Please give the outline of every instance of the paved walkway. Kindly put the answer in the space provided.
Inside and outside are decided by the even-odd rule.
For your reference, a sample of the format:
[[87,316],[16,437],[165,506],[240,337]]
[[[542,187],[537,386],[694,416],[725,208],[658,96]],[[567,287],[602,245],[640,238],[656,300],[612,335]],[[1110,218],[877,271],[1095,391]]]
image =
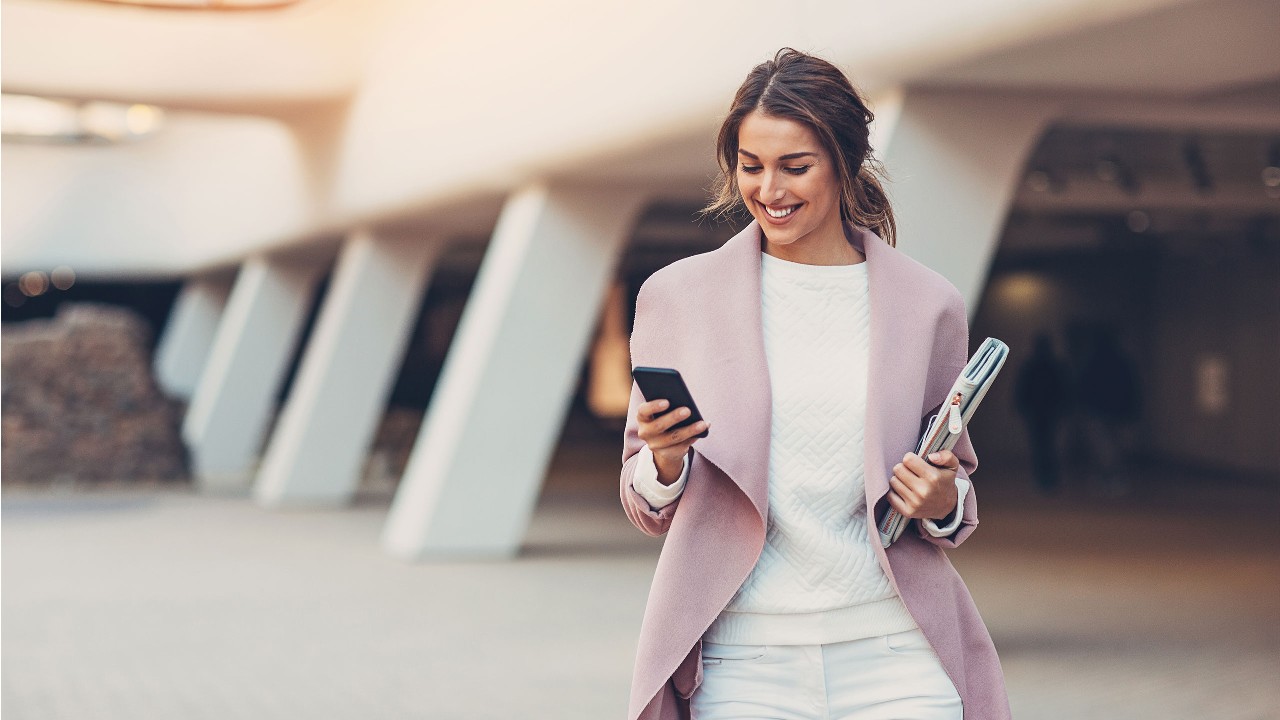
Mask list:
[[[346,512],[266,512],[242,498],[203,498],[183,489],[64,491],[6,489],[3,505],[3,713],[6,720],[58,718],[543,718],[596,720],[623,717],[640,618],[660,543],[630,528],[616,502],[615,452],[560,454],[519,558],[510,562],[460,562],[408,565],[380,554],[377,541],[387,498],[371,495]],[[1280,717],[1280,544],[1275,505],[1252,504],[1242,525],[1224,511],[1165,505],[1136,515],[1134,500],[1103,510],[1096,502],[1011,500],[987,489],[981,529],[953,557],[991,628],[1004,662],[1016,718],[1256,719]]]

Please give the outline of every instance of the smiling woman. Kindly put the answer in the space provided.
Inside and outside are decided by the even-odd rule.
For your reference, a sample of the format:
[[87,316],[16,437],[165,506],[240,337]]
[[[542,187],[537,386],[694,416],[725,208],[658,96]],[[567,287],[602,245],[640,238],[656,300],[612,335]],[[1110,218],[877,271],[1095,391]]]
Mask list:
[[[1010,710],[995,648],[966,588],[940,549],[962,543],[978,522],[969,474],[978,464],[966,434],[952,451],[904,455],[924,419],[916,414],[951,383],[968,356],[966,315],[959,292],[942,276],[892,248],[894,221],[867,138],[872,114],[844,74],[827,61],[786,48],[752,70],[738,92],[717,140],[722,174],[708,213],[724,213],[742,203],[755,220],[717,250],[681,259],[653,273],[639,291],[630,345],[632,364],[677,368],[697,401],[705,423],[681,427],[691,412],[674,399],[631,393],[619,492],[629,519],[647,535],[669,533],[654,578],[639,642],[629,717],[633,720],[743,720],[762,717],[943,720],[1005,720]],[[885,550],[875,530],[875,518],[892,507],[917,527]]]
[[[803,238],[844,235],[841,228],[851,223],[869,228],[890,245],[896,245],[896,226],[892,210],[879,180],[885,172],[871,150],[868,127],[874,118],[863,97],[838,68],[816,57],[785,48],[770,62],[755,67],[737,92],[717,139],[717,154],[721,169],[712,201],[704,210],[705,214],[726,215],[741,202],[761,224],[769,241],[783,247]],[[846,253],[830,259],[838,264],[850,262]],[[790,219],[796,213],[809,217]]]

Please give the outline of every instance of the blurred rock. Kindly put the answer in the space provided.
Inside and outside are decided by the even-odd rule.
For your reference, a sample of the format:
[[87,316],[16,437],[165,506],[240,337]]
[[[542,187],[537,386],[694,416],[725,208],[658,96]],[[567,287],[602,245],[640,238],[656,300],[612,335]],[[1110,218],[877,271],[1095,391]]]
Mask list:
[[106,305],[66,303],[52,320],[31,320],[4,327],[0,339],[2,350],[2,474],[5,482],[62,482],[157,481],[187,478],[185,450],[180,439],[181,403],[164,397],[153,381],[150,365],[150,332],[146,323],[130,310]]

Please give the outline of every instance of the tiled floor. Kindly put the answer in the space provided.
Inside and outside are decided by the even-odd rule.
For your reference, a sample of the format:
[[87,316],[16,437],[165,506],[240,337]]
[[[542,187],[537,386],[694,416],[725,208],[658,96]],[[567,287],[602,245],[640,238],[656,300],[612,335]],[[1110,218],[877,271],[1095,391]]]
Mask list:
[[[183,489],[68,491],[5,489],[3,512],[3,713],[6,720],[58,718],[623,718],[636,636],[660,541],[635,532],[616,505],[616,456],[611,452],[560,454],[518,560],[407,565],[379,553],[377,541],[386,498],[368,497],[347,511],[266,512],[245,499],[201,497]],[[1206,510],[1202,503],[1068,500],[1044,501],[980,485],[984,498],[982,528],[952,556],[976,597],[1001,652],[1016,718],[1255,719],[1280,717],[1280,506],[1251,501],[1241,520],[1225,501]]]

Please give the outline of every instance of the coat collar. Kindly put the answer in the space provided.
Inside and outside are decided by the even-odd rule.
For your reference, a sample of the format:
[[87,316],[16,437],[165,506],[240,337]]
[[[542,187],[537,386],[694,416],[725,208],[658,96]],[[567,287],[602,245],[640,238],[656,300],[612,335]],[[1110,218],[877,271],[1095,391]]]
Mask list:
[[[767,518],[767,489],[772,400],[763,336],[761,308],[761,229],[755,220],[707,257],[716,278],[733,278],[708,297],[706,310],[724,321],[715,323],[714,348],[720,349],[716,371],[725,381],[708,384],[706,396],[697,400],[706,417],[713,419],[712,432],[698,443],[697,450],[727,474],[752,501],[763,523]],[[867,507],[871,509],[888,490],[888,470],[905,448],[887,448],[881,426],[904,422],[915,428],[920,423],[909,403],[899,402],[894,390],[911,386],[902,374],[902,364],[894,362],[896,320],[906,320],[900,311],[911,286],[910,261],[867,228],[855,227],[853,242],[866,256],[871,311],[869,373],[864,434],[864,466]]]

